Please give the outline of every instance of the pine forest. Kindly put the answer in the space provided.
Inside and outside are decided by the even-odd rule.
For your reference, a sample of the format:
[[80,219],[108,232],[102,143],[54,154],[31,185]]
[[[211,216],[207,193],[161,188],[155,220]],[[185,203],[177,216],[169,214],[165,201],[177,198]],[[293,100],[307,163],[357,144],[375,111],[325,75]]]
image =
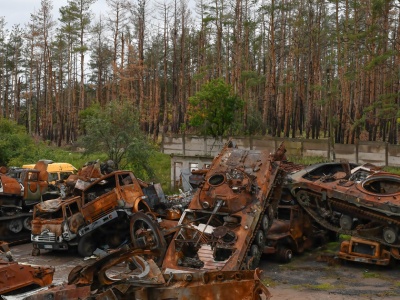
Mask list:
[[102,107],[113,101],[128,103],[130,108],[138,114],[140,129],[154,139],[161,133],[199,133],[190,122],[190,99],[207,83],[214,79],[222,79],[243,102],[240,108],[233,109],[234,122],[230,126],[229,134],[266,135],[277,137],[319,139],[331,137],[337,143],[355,143],[360,140],[398,143],[400,64],[400,6],[398,1],[388,0],[180,0],[107,0],[107,14],[98,15],[90,9],[95,0],[67,0],[57,16],[52,14],[52,0],[42,0],[39,9],[31,13],[31,19],[8,30],[6,17],[0,17],[0,116],[26,127],[27,132],[60,146],[75,140],[85,132],[80,123],[81,113],[94,105]]

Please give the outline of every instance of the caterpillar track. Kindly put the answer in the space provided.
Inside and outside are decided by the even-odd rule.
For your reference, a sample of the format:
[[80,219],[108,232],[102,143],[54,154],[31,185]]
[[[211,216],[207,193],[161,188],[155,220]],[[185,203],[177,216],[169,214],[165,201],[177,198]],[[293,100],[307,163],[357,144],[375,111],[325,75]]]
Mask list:
[[391,173],[383,172],[372,166],[357,166],[346,163],[324,163],[313,165],[288,175],[286,186],[297,201],[319,224],[329,230],[339,233],[346,234],[378,242],[391,247],[400,248],[400,238],[399,234],[400,222],[400,176]]
[[179,228],[172,239],[164,258],[163,270],[167,272],[210,270],[230,271],[256,268],[260,260],[265,244],[265,234],[269,229],[280,198],[284,171],[280,167],[280,161],[284,159],[285,150],[282,144],[273,155],[265,151],[241,150],[234,146],[233,142],[229,141],[224,147],[219,155],[215,157],[211,166],[205,173],[204,181],[200,184],[188,207],[184,212],[178,224]]

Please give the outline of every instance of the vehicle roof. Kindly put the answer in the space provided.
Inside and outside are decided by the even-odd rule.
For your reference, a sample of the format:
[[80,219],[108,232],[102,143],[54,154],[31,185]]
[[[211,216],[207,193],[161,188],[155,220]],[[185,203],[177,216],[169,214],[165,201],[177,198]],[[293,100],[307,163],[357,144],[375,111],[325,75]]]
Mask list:
[[[51,173],[52,172],[56,172],[77,171],[77,170],[72,164],[68,163],[62,163],[52,162],[54,163],[49,163],[47,167],[47,171]],[[23,165],[22,168],[28,168],[33,169],[35,165],[36,164],[25,164],[27,165]]]

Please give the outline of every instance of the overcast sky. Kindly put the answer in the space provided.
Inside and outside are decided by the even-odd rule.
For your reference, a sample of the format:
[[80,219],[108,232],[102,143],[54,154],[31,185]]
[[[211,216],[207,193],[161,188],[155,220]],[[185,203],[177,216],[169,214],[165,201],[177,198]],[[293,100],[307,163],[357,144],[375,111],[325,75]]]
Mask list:
[[[11,29],[14,24],[20,24],[21,28],[25,26],[30,20],[30,15],[35,12],[39,10],[41,6],[41,0],[1,0],[0,12],[0,16],[4,16],[7,24],[7,28]],[[98,0],[91,6],[91,11],[98,17],[101,13],[104,14],[107,10],[106,0]],[[53,20],[58,22],[59,14],[59,8],[67,5],[68,0],[52,0],[53,8]]]

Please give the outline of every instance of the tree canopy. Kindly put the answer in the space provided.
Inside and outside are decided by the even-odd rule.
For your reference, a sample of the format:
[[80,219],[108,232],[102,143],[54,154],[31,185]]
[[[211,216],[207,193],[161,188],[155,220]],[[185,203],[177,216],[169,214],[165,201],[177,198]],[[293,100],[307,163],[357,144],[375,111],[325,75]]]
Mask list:
[[240,109],[244,106],[244,101],[239,98],[237,94],[234,93],[231,85],[227,84],[224,80],[219,78],[220,79],[215,79],[203,85],[199,91],[193,96],[189,98],[189,122],[192,126],[201,128],[204,134],[209,134],[215,137],[222,136],[238,122],[235,122],[236,118],[240,119]]
[[154,176],[153,171],[149,165],[149,159],[155,148],[140,129],[139,117],[138,113],[134,110],[132,104],[127,102],[111,101],[103,109],[98,105],[94,105],[81,112],[80,116],[83,126],[83,132],[81,140],[82,145],[87,153],[106,152],[109,160],[110,159],[116,164],[116,168],[121,169],[128,168],[133,170],[138,177],[147,178]]

